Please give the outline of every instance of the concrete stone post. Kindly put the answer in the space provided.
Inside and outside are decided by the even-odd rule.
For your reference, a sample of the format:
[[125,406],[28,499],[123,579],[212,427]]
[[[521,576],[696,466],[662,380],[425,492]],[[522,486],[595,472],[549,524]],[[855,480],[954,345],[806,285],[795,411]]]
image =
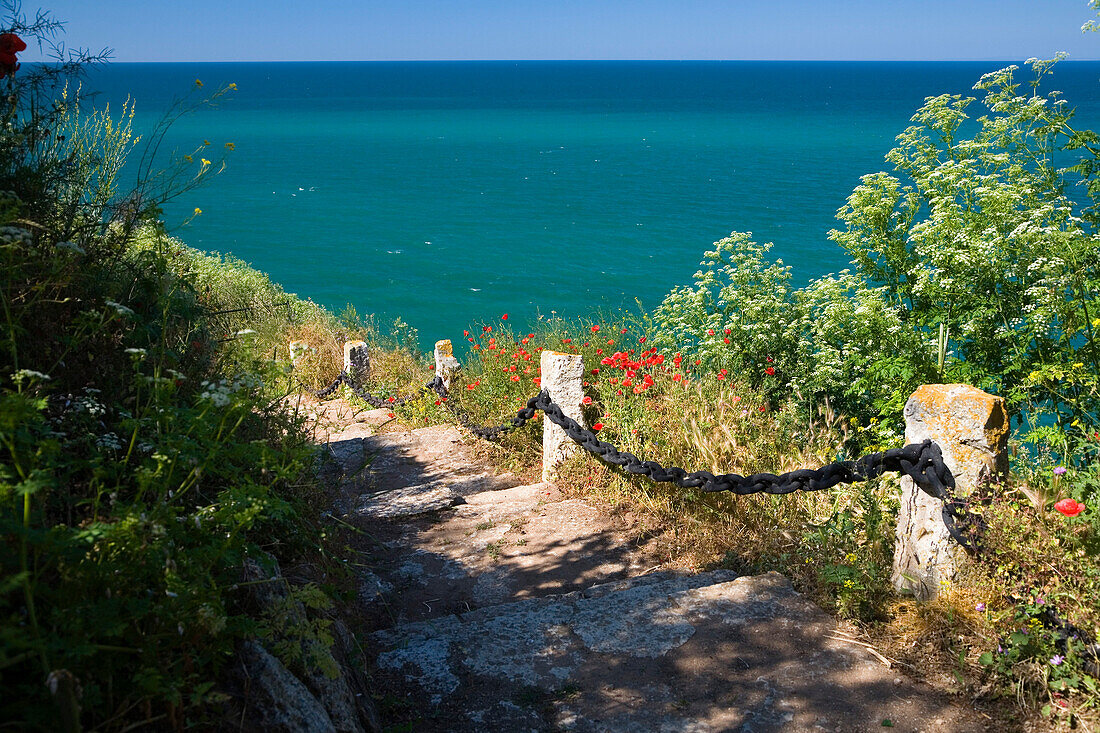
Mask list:
[[364,341],[347,341],[344,345],[343,369],[356,385],[363,385],[369,378],[369,355],[367,345]]
[[437,341],[434,348],[435,366],[435,373],[442,378],[444,386],[449,390],[454,376],[461,366],[457,359],[453,356],[453,346],[450,340],[445,339]]
[[[541,354],[541,387],[549,391],[550,399],[560,406],[566,415],[584,424],[582,411],[584,366],[582,355],[543,351]],[[543,424],[543,481],[550,481],[555,470],[579,446],[567,436],[564,430],[545,418]]]
[[[945,463],[955,476],[955,496],[964,497],[973,493],[981,481],[1000,482],[1006,476],[1008,467],[1007,445],[1009,422],[1003,399],[965,384],[923,385],[909,399],[904,409],[906,423],[905,444],[920,443],[929,438],[940,446]],[[942,502],[924,493],[907,477],[903,477],[892,580],[899,591],[911,593],[919,600],[932,599],[953,580],[963,549],[951,539],[942,520]]]
[[298,365],[299,361],[315,351],[306,341],[300,340],[291,340],[288,345],[288,350],[290,355],[291,361],[294,365]]

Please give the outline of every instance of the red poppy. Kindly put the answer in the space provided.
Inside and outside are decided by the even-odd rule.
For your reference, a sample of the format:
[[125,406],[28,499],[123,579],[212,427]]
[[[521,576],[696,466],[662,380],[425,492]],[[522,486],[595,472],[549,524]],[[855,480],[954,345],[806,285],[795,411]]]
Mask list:
[[1075,517],[1084,511],[1088,506],[1078,502],[1071,498],[1067,498],[1057,502],[1054,506],[1055,509],[1067,517]]
[[715,333],[716,332],[712,329],[708,329],[707,332],[708,335],[714,335]]
[[731,334],[731,329],[727,328],[728,329],[724,329],[724,334],[728,336],[729,335]]
[[388,413],[388,418],[392,419],[395,418],[395,413],[391,412]]
[[592,333],[598,333],[600,329],[599,325],[593,325],[590,329]]
[[772,367],[768,367],[765,369],[765,373],[770,376],[775,374],[775,369]]
[[639,338],[639,343],[645,343],[647,337],[643,336]]
[[506,313],[501,316],[501,320],[506,321],[508,318],[508,314]]
[[14,74],[19,67],[16,54],[27,49],[26,43],[16,35],[12,33],[0,34],[0,78],[3,78],[9,74]]
[[591,405],[592,403],[592,398],[589,396],[585,396],[582,401],[582,404],[587,405]]
[[464,330],[464,337],[468,337],[469,336],[469,332],[468,330]]
[[602,423],[596,423],[592,425],[592,430],[595,432],[599,432],[604,427]]

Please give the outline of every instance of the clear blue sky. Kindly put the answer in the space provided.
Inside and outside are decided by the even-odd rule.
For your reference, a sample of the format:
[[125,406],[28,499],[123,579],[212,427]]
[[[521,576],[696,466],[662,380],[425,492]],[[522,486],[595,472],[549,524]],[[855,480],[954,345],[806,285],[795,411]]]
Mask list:
[[[427,60],[442,59],[801,59],[1018,60],[1067,50],[1074,59],[1100,59],[1100,33],[1081,34],[1080,25],[1095,15],[1082,0],[345,0],[57,0],[45,6],[58,19],[67,21],[67,45],[115,49],[115,61]],[[24,60],[35,60],[37,54],[29,48]],[[38,7],[27,1],[23,9],[31,13]]]

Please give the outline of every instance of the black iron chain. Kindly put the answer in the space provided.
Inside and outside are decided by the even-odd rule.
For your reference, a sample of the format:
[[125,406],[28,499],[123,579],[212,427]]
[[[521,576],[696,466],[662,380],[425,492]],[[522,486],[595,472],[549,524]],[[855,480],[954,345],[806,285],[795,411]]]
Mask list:
[[346,386],[360,399],[377,408],[395,408],[417,399],[425,393],[431,391],[433,383],[439,379],[438,377],[420,388],[412,394],[401,398],[382,398],[371,394],[357,384],[345,369],[328,387],[311,393],[315,396],[322,399],[332,395],[341,384]]
[[460,424],[478,437],[492,441],[497,440],[505,434],[523,426],[530,420],[534,418],[537,409],[534,404],[538,397],[531,398],[525,407],[518,411],[516,416],[510,422],[493,426],[485,426],[477,425],[466,411],[451,398],[442,378],[437,377],[427,385],[432,388],[440,398],[440,403],[445,406]]
[[376,407],[396,407],[418,398],[426,391],[433,391],[461,425],[483,439],[496,440],[508,432],[524,426],[540,410],[571,439],[606,463],[623,468],[630,474],[646,476],[653,481],[673,483],[683,488],[694,488],[709,493],[727,491],[740,495],[759,493],[782,495],[800,491],[818,491],[830,489],[839,484],[866,481],[888,473],[902,473],[910,477],[923,492],[943,502],[942,519],[951,537],[970,552],[977,550],[974,543],[964,535],[960,525],[973,535],[981,531],[982,517],[969,513],[965,501],[954,496],[955,477],[943,461],[940,447],[930,440],[864,456],[852,461],[839,461],[817,469],[801,469],[782,474],[760,473],[744,476],[734,473],[716,475],[704,469],[690,473],[679,467],[665,467],[654,461],[644,461],[633,454],[598,439],[595,433],[568,416],[550,397],[546,390],[531,398],[510,422],[494,426],[478,426],[466,411],[452,400],[442,378],[437,376],[413,395],[397,399],[378,398],[361,389],[345,371],[331,385],[315,394],[319,397],[329,396],[340,384],[345,384],[361,399]]
[[599,440],[593,432],[568,416],[551,400],[546,390],[527,403],[544,412],[549,419],[563,429],[570,438],[605,462],[625,469],[628,473],[645,475],[655,482],[670,482],[684,488],[696,488],[705,492],[729,491],[741,495],[764,493],[780,495],[800,491],[816,491],[829,489],[839,484],[869,480],[888,472],[905,473],[925,493],[943,502],[942,517],[950,536],[967,550],[974,551],[976,546],[960,531],[959,522],[967,525],[980,524],[980,518],[967,512],[965,502],[953,495],[955,484],[954,476],[943,461],[940,447],[930,440],[864,456],[854,461],[841,461],[816,469],[801,469],[783,474],[760,473],[744,476],[735,473],[716,475],[707,471],[688,472],[678,467],[664,467],[653,461],[643,461],[631,453],[619,450],[610,444]]

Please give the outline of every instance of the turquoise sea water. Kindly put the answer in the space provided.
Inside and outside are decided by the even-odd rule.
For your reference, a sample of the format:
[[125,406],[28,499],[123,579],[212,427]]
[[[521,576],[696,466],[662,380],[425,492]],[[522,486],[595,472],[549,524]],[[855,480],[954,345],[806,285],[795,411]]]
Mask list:
[[[641,303],[653,308],[674,285],[689,282],[705,249],[732,230],[750,230],[791,266],[800,281],[846,267],[846,256],[825,237],[839,208],[862,174],[884,169],[883,156],[926,95],[967,92],[982,74],[1008,64],[989,62],[371,62],[365,63],[116,64],[95,71],[85,85],[102,91],[104,101],[135,97],[141,126],[147,126],[200,78],[207,90],[234,81],[239,91],[217,109],[185,117],[173,126],[168,143],[184,152],[207,139],[216,153],[226,141],[236,145],[227,170],[212,183],[173,202],[165,212],[170,227],[199,206],[204,214],[175,233],[196,248],[235,253],[300,295],[338,309],[348,302],[385,324],[400,316],[420,330],[422,342],[459,335],[466,325],[509,313],[513,323],[552,313],[566,317]],[[1100,127],[1100,61],[1061,64],[1052,85],[1077,107],[1081,126]]]

